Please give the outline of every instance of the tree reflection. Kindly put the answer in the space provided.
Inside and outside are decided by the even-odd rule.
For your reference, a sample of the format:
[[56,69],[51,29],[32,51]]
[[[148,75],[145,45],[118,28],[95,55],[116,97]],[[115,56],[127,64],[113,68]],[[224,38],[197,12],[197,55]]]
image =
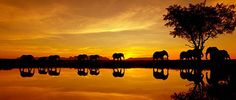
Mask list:
[[[236,91],[235,90],[235,71],[232,65],[226,62],[219,62],[213,62],[215,63],[207,64],[210,69],[210,72],[206,72],[206,76],[207,84],[204,84],[203,80],[203,76],[201,72],[201,70],[197,70],[195,69],[192,71],[180,71],[180,75],[182,79],[186,79],[189,81],[194,81],[194,87],[192,87],[186,92],[175,93],[172,95],[171,96],[172,99],[179,100],[222,100],[226,100],[230,99],[232,100],[236,99],[235,96]],[[186,74],[187,72],[188,74],[188,75]]]

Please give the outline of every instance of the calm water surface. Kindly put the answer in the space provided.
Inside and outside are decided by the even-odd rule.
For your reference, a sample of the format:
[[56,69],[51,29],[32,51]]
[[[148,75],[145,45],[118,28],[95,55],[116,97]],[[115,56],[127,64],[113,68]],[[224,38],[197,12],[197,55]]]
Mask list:
[[[39,74],[36,68],[33,77],[21,77],[19,69],[4,70],[0,70],[0,100],[47,100],[51,99],[64,100],[72,99],[91,100],[111,100],[109,99],[118,100],[128,100],[132,99],[141,100],[153,100],[157,99],[162,100],[167,99],[171,99],[171,97],[174,93],[185,92],[194,87],[195,85],[193,81],[189,81],[180,77],[180,70],[176,70],[170,69],[168,78],[166,80],[160,79],[156,79],[153,75],[153,68],[135,68],[125,69],[125,73],[123,77],[113,77],[113,69],[99,69],[99,75],[92,75],[89,73],[85,76],[79,76],[77,73],[78,69],[71,68],[61,68],[60,76],[50,76],[47,74]],[[205,77],[207,70],[203,70],[202,72]],[[204,76],[203,80],[206,84],[206,80]],[[165,73],[167,72],[167,69],[164,69]]]

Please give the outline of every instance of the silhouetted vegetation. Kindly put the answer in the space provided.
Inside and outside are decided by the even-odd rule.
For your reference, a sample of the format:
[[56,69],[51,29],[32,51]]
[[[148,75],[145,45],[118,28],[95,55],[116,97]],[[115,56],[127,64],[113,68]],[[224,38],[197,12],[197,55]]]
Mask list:
[[234,100],[236,99],[235,92],[236,94],[235,87],[236,80],[235,77],[235,65],[232,66],[231,64],[219,62],[212,62],[210,63],[209,64],[210,72],[206,72],[206,76],[205,76],[207,84],[203,81],[203,77],[204,77],[201,70],[197,69],[181,69],[180,71],[180,75],[182,79],[187,79],[188,81],[192,81],[194,82],[194,86],[189,89],[189,91],[183,92],[175,93],[171,95],[171,98],[175,100]]
[[[164,15],[164,20],[167,21],[166,26],[174,27],[174,31],[171,31],[170,34],[171,35],[186,39],[191,45],[187,45],[189,46],[202,51],[204,49],[204,45],[206,41],[210,38],[216,38],[219,34],[232,33],[235,29],[236,24],[236,20],[235,5],[231,5],[217,4],[214,6],[208,6],[204,4],[206,3],[201,3],[197,4],[191,4],[187,7],[179,5],[172,5],[167,8],[167,12],[168,11],[166,15]],[[200,57],[200,55],[198,59],[202,59]]]

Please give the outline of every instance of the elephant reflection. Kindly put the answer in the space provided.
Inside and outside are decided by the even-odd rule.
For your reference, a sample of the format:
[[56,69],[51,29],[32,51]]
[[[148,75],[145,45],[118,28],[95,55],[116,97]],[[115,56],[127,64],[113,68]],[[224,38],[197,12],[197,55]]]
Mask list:
[[100,57],[99,55],[90,55],[89,58],[90,61],[98,61]]
[[85,54],[81,54],[77,56],[77,60],[80,62],[81,62],[89,60],[88,56]]
[[48,74],[51,76],[59,76],[60,74],[61,68],[51,67],[49,67],[48,70]]
[[77,74],[80,76],[87,76],[88,74],[88,69],[86,68],[78,68]]
[[38,68],[38,73],[41,74],[47,74],[47,68],[41,67]]
[[193,71],[192,69],[180,69],[180,76],[182,79],[186,79],[190,76],[192,76],[190,75],[194,72]]
[[200,95],[204,94],[203,93],[203,89],[205,86],[205,84],[203,80],[204,75],[202,74],[202,70],[198,69],[181,69],[180,72],[180,76],[182,79],[186,79],[191,82],[194,82],[194,85],[193,92],[199,92]]
[[124,60],[125,58],[123,53],[115,53],[112,55],[113,59],[114,60]]
[[113,68],[113,76],[116,77],[124,77],[125,72],[125,68]]
[[99,75],[100,71],[99,68],[90,68],[89,71],[90,71],[90,75]]
[[[156,78],[156,79],[162,79],[162,80],[166,80],[168,77],[169,76],[169,69],[167,68],[166,71],[164,71],[164,68],[153,68],[153,76],[154,76],[154,78]],[[166,72],[166,73],[165,73]]]
[[209,47],[206,52],[206,59],[208,59],[207,56],[208,58],[208,54],[210,54],[210,60],[223,60],[230,59],[230,56],[226,50],[220,50],[216,47]]
[[185,71],[183,70],[180,71],[180,75],[182,79],[187,79],[188,81],[192,81],[196,84],[200,84],[199,83],[204,81],[202,80],[204,76],[201,71],[202,70],[196,69],[185,69]]
[[154,61],[160,59],[160,60],[164,60],[164,57],[165,55],[168,61],[168,55],[167,51],[163,50],[164,51],[156,51],[153,55],[153,59]]
[[216,63],[211,65],[214,66],[209,68],[211,68],[210,71],[210,76],[207,71],[206,73],[206,79],[208,83],[209,84],[213,85],[217,85],[222,83],[223,84],[228,84],[230,80],[230,73],[228,73],[228,72],[225,67],[224,69],[221,65],[221,64]]
[[20,70],[20,75],[23,77],[32,77],[34,75],[35,71],[33,68],[22,68],[18,69]]

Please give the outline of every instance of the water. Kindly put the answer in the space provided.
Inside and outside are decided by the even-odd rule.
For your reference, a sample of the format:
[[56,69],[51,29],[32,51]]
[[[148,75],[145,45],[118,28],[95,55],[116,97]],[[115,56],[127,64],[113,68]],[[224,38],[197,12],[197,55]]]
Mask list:
[[[101,68],[98,75],[92,75],[89,73],[85,76],[78,76],[78,69],[72,68],[61,68],[60,75],[58,76],[51,76],[47,74],[39,74],[37,68],[35,68],[35,74],[31,77],[22,77],[18,68],[15,68],[10,70],[0,70],[0,100],[16,100],[14,99],[23,100],[49,100],[53,99],[62,100],[95,100],[133,100],[131,99],[140,100],[153,100],[157,99],[162,100],[169,100],[176,93],[187,92],[192,89],[196,86],[193,81],[190,81],[186,79],[182,79],[180,76],[180,70],[175,69],[169,69],[169,75],[166,80],[160,79],[156,79],[153,75],[153,68],[133,68],[121,69],[126,71],[125,72],[123,77],[113,77],[113,68]],[[203,70],[201,73],[206,77],[206,72],[209,72],[209,70]],[[204,76],[202,80],[206,85],[207,83],[206,79]],[[165,74],[168,70],[164,69]]]

